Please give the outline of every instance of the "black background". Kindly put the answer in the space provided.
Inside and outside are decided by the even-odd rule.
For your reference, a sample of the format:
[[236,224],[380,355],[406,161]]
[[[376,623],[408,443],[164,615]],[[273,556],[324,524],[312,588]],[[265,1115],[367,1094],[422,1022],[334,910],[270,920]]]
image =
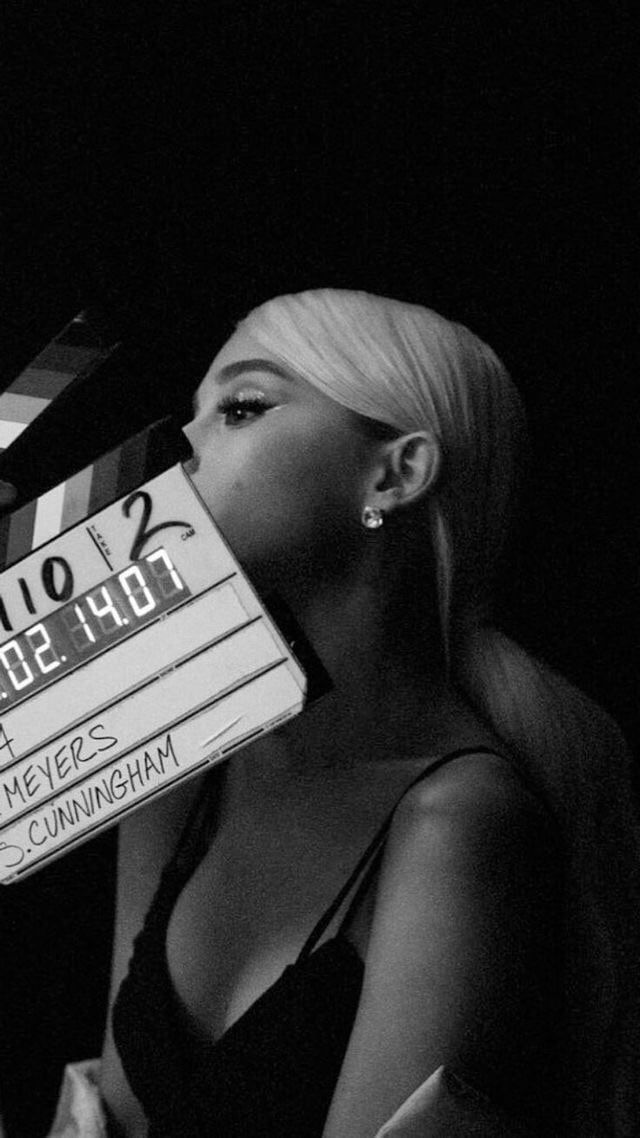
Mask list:
[[[18,3],[5,15],[2,174],[4,254],[0,285],[1,377],[5,384],[79,309],[99,305],[124,342],[119,364],[88,396],[70,403],[63,424],[49,440],[50,453],[69,454],[79,442],[94,455],[169,410],[185,418],[192,388],[236,319],[255,303],[279,292],[326,285],[362,288],[427,304],[468,324],[492,344],[510,366],[529,407],[535,457],[504,585],[504,620],[510,629],[612,711],[633,739],[636,731],[633,475],[636,427],[631,401],[637,293],[630,254],[635,217],[632,194],[631,14],[620,4],[384,3],[292,2],[114,6],[81,0],[74,3]],[[106,837],[2,894],[2,1094],[11,1134],[24,1138],[45,1128],[62,1061],[97,1052],[102,1029],[111,914],[113,838]],[[33,464],[42,445],[34,435]]]

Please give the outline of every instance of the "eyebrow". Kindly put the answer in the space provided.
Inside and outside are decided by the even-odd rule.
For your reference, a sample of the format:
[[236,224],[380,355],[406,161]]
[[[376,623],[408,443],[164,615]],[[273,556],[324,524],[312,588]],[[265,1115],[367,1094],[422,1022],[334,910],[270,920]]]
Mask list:
[[252,358],[250,359],[233,362],[223,367],[216,377],[216,381],[222,383],[228,382],[238,376],[247,372],[264,371],[291,382],[296,382],[294,374],[273,361],[260,358]]
[[[296,382],[296,377],[294,373],[271,360],[260,358],[251,358],[244,360],[236,361],[223,366],[215,377],[215,383],[224,384],[229,382],[238,376],[250,372],[265,371],[289,382]],[[197,390],[192,399],[193,414],[198,414],[199,405]]]

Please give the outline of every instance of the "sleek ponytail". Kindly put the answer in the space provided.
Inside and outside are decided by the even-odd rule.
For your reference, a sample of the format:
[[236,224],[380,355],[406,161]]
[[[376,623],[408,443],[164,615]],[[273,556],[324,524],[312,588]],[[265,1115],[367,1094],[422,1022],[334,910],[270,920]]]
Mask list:
[[469,633],[461,647],[456,669],[459,687],[491,725],[544,796],[558,822],[564,848],[564,960],[566,1021],[563,1042],[563,1069],[569,1134],[630,1136],[640,1117],[640,833],[634,809],[629,757],[622,735],[611,718],[577,689],[494,627],[481,625]]
[[442,641],[450,679],[491,727],[547,802],[558,823],[564,844],[566,1020],[562,1052],[568,1134],[628,1138],[640,1117],[640,826],[634,813],[630,758],[618,727],[595,703],[500,631],[492,621],[493,584],[519,485],[527,442],[523,406],[514,385],[497,355],[469,330],[425,308],[359,292],[325,289],[276,298],[251,312],[242,326],[287,366],[351,411],[403,431],[429,430],[441,450],[442,474],[428,502],[429,542],[434,554]]

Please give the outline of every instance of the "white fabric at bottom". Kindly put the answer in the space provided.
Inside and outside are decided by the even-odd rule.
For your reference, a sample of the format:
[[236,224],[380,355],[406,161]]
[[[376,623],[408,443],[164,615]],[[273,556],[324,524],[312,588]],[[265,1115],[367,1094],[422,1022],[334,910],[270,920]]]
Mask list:
[[[536,1138],[535,1132],[504,1115],[487,1099],[441,1066],[414,1092],[378,1132],[374,1138],[481,1138]],[[107,1123],[99,1091],[100,1061],[96,1059],[67,1065],[65,1069],[54,1124],[47,1138],[107,1138]]]
[[376,1134],[375,1138],[543,1138],[542,1134],[501,1111],[486,1097],[442,1065],[410,1095],[394,1115]]
[[107,1124],[99,1090],[100,1059],[93,1059],[71,1064],[65,1067],[56,1113],[52,1128],[47,1138],[107,1138]]

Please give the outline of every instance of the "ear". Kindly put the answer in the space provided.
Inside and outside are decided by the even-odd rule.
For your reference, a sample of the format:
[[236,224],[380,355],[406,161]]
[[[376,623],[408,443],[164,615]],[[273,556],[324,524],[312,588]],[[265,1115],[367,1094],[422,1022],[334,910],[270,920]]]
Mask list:
[[399,437],[383,444],[379,453],[371,481],[366,504],[381,509],[386,515],[414,503],[425,496],[436,485],[441,469],[442,456],[439,442],[427,431],[417,431]]

